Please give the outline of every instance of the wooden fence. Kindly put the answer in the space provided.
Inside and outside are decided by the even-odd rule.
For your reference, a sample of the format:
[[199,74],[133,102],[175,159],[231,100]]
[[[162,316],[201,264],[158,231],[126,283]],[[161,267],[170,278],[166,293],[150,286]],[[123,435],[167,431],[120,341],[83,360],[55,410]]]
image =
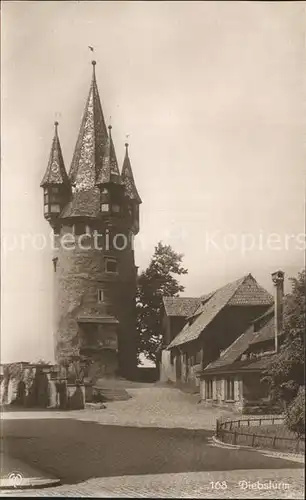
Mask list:
[[277,421],[279,424],[284,422],[284,417],[280,416],[263,417],[253,417],[234,420],[229,420],[223,421],[217,420],[216,427],[216,437],[225,443],[235,444],[233,445],[241,444],[256,447],[262,446],[268,448],[278,449],[283,448],[299,453],[305,450],[305,440],[301,439],[265,434],[259,432],[261,431],[252,432],[250,428],[247,432],[243,432],[243,427],[259,427],[263,425],[274,425]]

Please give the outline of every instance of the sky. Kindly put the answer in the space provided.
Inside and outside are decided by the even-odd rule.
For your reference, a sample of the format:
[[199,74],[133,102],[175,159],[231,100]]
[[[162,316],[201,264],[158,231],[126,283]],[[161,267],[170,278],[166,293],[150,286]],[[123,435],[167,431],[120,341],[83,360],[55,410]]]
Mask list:
[[182,277],[186,296],[195,296],[206,293],[249,273],[271,292],[271,273],[280,268],[288,277],[294,275],[304,266],[305,164],[303,91],[305,70],[305,2],[72,2],[7,2],[2,2],[1,75],[1,135],[2,161],[1,184],[1,272],[1,361],[53,359],[52,318],[52,257],[50,248],[39,249],[43,237],[48,238],[50,227],[44,219],[42,191],[39,185],[48,162],[55,120],[59,120],[59,132],[65,164],[69,168],[91,79],[91,53],[87,45],[95,46],[97,80],[106,122],[111,122],[118,161],[122,165],[126,135],[129,134],[130,156],[138,190],[143,201],[141,208],[140,232],[136,239],[136,264],[142,270],[147,266],[158,241],[162,240],[184,255],[183,262],[189,274]]

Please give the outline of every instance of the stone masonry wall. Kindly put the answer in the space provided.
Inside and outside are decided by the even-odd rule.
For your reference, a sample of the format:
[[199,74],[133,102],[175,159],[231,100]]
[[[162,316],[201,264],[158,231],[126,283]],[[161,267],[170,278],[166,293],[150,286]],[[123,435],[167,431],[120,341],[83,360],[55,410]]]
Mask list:
[[[118,330],[118,354],[119,370],[126,373],[132,367],[136,368],[136,330],[135,326],[136,312],[135,305],[136,283],[136,277],[133,251],[129,249],[122,251],[105,251],[92,248],[88,250],[83,250],[73,243],[65,248],[59,243],[59,236],[54,256],[57,260],[55,275],[55,302],[54,306],[56,318],[55,339],[55,352],[57,361],[62,353],[68,355],[79,352],[81,341],[81,330],[77,321],[78,315],[82,314],[89,315],[112,315],[119,321]],[[105,256],[117,258],[118,264],[118,274],[105,272]],[[108,300],[104,303],[98,303],[98,289],[103,289],[107,294]],[[70,226],[62,228],[61,235],[71,232]],[[82,243],[88,246],[94,242],[90,237]],[[107,363],[107,354],[100,353]]]

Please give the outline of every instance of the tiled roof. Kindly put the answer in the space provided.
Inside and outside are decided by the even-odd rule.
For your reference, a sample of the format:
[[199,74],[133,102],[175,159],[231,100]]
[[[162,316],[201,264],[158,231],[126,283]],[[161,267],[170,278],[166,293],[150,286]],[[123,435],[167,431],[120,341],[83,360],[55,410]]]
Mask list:
[[128,153],[128,144],[126,144],[126,152],[124,160],[121,174],[122,180],[125,186],[126,192],[128,196],[131,200],[135,201],[139,204],[143,203],[142,202],[142,201],[137,190],[134,178],[130,161]]
[[74,185],[77,191],[86,190],[90,190],[95,186],[96,178],[102,168],[102,164],[104,151],[108,138],[107,132],[97,85],[95,75],[95,64],[93,61],[93,75],[89,95],[87,100],[75,149],[69,173],[71,184]]
[[65,167],[61,149],[61,147],[57,129],[58,124],[59,123],[55,122],[55,131],[50,154],[48,165],[45,173],[40,185],[42,187],[52,184],[68,184],[69,182]]
[[167,316],[181,316],[186,317],[190,316],[193,312],[199,305],[201,299],[197,298],[189,297],[163,297],[163,301],[165,309]]
[[252,324],[249,328],[232,343],[220,356],[217,360],[210,363],[205,369],[206,370],[223,367],[224,366],[229,365],[235,362],[247,349],[252,338],[256,335],[254,332],[254,325]]
[[274,355],[275,354],[271,354],[257,358],[250,359],[241,361],[237,361],[233,363],[220,367],[213,367],[209,369],[207,366],[203,372],[202,370],[201,376],[209,375],[215,373],[235,373],[239,371],[259,371],[264,370],[273,359]]
[[250,344],[254,344],[268,341],[274,339],[275,335],[274,317],[274,313],[267,322],[263,325],[259,331],[255,333],[254,337],[251,339]]
[[246,280],[245,281],[242,286],[238,289],[229,302],[228,305],[264,305],[271,305],[273,302],[273,298],[271,294],[267,292],[264,288],[259,285],[254,278]]
[[92,189],[84,191],[77,191],[72,194],[72,199],[66,206],[63,210],[61,214],[61,218],[66,218],[79,216],[80,217],[90,217],[94,218],[98,216],[100,212],[100,192],[98,187],[93,187]]
[[[267,312],[256,318],[245,332],[239,337],[222,353],[218,359],[212,362],[205,368],[204,372],[207,370],[213,370],[218,371],[218,369],[224,369],[232,366],[234,362],[238,361],[241,356],[249,351],[249,347],[257,343],[269,341],[274,339],[275,332],[274,329],[274,309],[272,306]],[[264,321],[259,331],[255,331],[255,326],[260,321]]]
[[[271,304],[273,300],[272,296],[264,289],[258,285],[255,279],[250,274],[226,285],[215,292],[208,301],[198,307],[192,315],[197,318],[191,324],[187,323],[179,334],[173,340],[168,347],[168,349],[197,339],[203,331],[226,305],[260,305]],[[254,294],[254,299],[250,292],[250,291]]]
[[175,337],[168,347],[168,349],[189,342],[198,338],[201,333],[222,309],[226,305],[237,289],[241,285],[245,278],[244,277],[234,282],[226,285],[215,292],[212,296],[205,304],[201,304],[194,314],[194,315],[198,315],[194,322],[189,325],[188,323],[184,326],[183,330]]

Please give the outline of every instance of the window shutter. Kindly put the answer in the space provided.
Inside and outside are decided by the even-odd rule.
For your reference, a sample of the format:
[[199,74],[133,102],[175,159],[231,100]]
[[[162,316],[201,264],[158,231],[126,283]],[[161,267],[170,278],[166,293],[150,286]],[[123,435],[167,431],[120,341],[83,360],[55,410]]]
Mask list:
[[212,399],[214,400],[218,399],[217,398],[216,384],[217,382],[215,377],[212,381]]
[[223,378],[221,381],[221,400],[224,401],[225,399],[225,381]]
[[234,399],[235,401],[239,401],[239,379],[235,378],[234,383]]

